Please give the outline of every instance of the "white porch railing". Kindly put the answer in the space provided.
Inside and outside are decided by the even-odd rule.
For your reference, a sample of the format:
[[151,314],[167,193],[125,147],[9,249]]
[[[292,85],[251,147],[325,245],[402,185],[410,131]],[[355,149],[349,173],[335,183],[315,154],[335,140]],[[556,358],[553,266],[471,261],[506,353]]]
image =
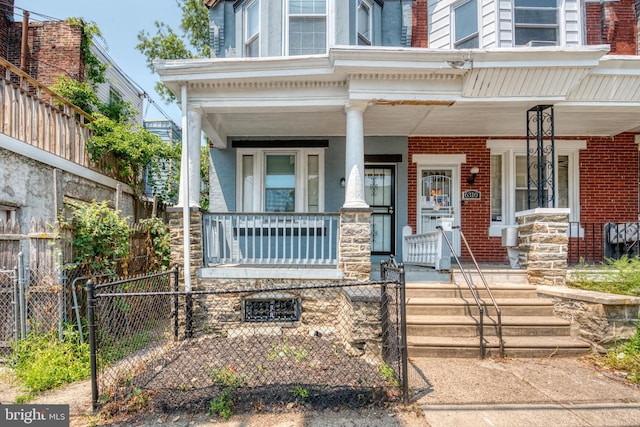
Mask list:
[[411,227],[406,225],[403,229],[403,260],[405,264],[409,264],[422,266],[431,267],[437,270],[449,270],[451,266],[451,252],[442,235],[443,232],[452,233],[452,220],[449,218],[442,218],[438,220],[438,225],[442,227],[442,231],[438,230],[426,233],[413,235]]
[[339,213],[320,213],[316,214],[296,213],[287,214],[279,213],[205,213],[203,217],[203,244],[205,266],[224,264],[270,265],[329,266],[337,266],[337,242]]

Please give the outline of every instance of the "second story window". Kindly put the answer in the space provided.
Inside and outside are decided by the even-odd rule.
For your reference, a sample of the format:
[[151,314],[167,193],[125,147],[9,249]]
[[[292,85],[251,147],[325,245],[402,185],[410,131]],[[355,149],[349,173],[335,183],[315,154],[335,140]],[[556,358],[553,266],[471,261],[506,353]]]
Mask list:
[[327,39],[327,25],[326,0],[288,0],[288,27],[289,47],[288,51],[289,55],[301,55],[322,54],[326,53]]
[[357,19],[357,45],[371,45],[371,5],[368,1],[364,0],[358,0]]
[[558,44],[558,9],[557,0],[515,0],[514,14],[515,46],[521,46],[525,45],[532,46],[554,46]]
[[260,56],[259,41],[260,28],[259,19],[259,1],[256,0],[249,3],[244,10],[244,24],[245,28],[244,41],[244,57],[256,57]]
[[453,11],[454,19],[454,31],[455,37],[454,44],[454,48],[458,49],[469,48],[479,48],[478,15],[477,0],[469,0],[455,6]]

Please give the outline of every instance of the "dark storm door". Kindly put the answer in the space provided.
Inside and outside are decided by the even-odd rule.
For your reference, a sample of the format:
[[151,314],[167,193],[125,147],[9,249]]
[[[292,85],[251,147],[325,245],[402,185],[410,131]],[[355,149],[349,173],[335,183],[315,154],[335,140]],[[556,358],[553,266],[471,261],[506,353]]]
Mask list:
[[365,200],[372,210],[371,227],[371,253],[375,255],[388,255],[395,254],[395,165],[365,165]]

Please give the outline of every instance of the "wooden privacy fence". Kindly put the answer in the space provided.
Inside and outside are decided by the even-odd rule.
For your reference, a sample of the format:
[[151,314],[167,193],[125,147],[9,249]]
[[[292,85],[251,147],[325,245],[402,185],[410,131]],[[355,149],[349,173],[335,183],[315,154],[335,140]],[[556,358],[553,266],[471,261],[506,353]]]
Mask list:
[[91,161],[87,148],[87,142],[91,135],[91,131],[87,126],[93,119],[90,115],[26,74],[9,62],[0,57],[0,70],[5,69],[4,76],[0,76],[0,132],[27,144],[111,177],[115,177],[113,172],[115,164],[112,159],[95,163]]

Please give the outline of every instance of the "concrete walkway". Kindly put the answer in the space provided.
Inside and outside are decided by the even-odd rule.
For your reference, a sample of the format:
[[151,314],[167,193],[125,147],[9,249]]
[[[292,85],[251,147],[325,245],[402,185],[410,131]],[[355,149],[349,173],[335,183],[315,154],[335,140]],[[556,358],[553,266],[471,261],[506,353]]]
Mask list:
[[640,426],[640,387],[621,381],[613,374],[600,372],[591,364],[576,358],[525,359],[434,359],[423,358],[412,360],[409,368],[410,382],[417,390],[417,403],[425,415],[425,426],[441,427],[457,426]]

